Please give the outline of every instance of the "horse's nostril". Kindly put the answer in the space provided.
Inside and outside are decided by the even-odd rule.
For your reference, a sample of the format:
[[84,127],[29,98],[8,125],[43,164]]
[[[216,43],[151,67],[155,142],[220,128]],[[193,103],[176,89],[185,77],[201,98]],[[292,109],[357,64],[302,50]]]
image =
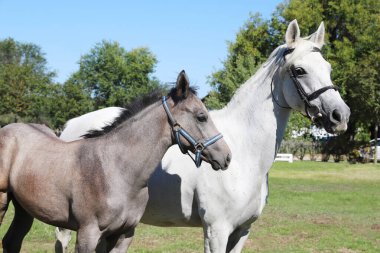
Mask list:
[[342,116],[339,112],[339,111],[335,109],[336,110],[333,110],[330,117],[331,119],[331,121],[340,122],[342,121]]
[[226,158],[226,161],[227,165],[230,163],[231,159],[231,154],[228,154]]

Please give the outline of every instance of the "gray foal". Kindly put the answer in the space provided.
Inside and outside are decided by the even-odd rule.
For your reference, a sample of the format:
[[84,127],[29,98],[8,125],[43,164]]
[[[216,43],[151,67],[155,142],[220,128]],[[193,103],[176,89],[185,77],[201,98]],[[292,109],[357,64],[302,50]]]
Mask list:
[[[34,218],[49,224],[77,231],[76,250],[80,253],[95,251],[99,241],[103,238],[107,243],[107,252],[125,252],[133,237],[134,231],[142,216],[148,200],[147,181],[169,147],[179,141],[183,149],[197,154],[202,159],[211,164],[214,169],[226,169],[231,159],[230,150],[223,139],[203,149],[202,142],[192,144],[192,140],[211,140],[207,138],[217,135],[217,130],[211,120],[205,107],[190,87],[186,74],[182,71],[178,76],[176,87],[172,89],[165,101],[171,117],[168,116],[158,95],[142,99],[140,105],[134,108],[130,108],[111,124],[100,131],[94,131],[88,134],[87,139],[67,143],[60,140],[46,127],[34,124],[12,124],[0,129],[0,223],[3,218],[11,199],[15,207],[15,216],[3,240],[3,252],[14,253],[20,251],[23,239],[30,229]],[[176,134],[180,129],[186,129],[186,133],[191,134],[193,138]]]

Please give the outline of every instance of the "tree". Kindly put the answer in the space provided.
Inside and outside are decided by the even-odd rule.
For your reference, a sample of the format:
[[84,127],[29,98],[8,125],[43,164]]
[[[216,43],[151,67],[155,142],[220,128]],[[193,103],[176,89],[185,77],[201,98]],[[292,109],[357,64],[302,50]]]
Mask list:
[[124,106],[131,102],[138,95],[144,93],[148,93],[159,86],[159,82],[150,76],[153,72],[157,61],[154,55],[146,48],[139,48],[127,51],[116,42],[103,41],[95,46],[89,53],[82,56],[79,62],[79,70],[70,77],[70,83],[82,86],[88,94],[90,94],[94,102],[94,108],[96,109],[108,106]]
[[48,70],[47,66],[47,62],[39,46],[29,43],[20,43],[10,38],[0,41],[0,116],[1,124],[5,124],[21,120],[25,121],[42,122],[48,121],[47,114],[47,100],[49,99],[51,91],[54,90],[55,85],[52,80],[55,75],[53,71]]
[[55,99],[54,103],[51,104],[50,109],[50,114],[52,119],[54,119],[53,124],[57,129],[62,129],[64,125],[68,120],[73,118],[84,114],[94,110],[94,102],[89,94],[86,90],[81,84],[75,83],[75,78],[71,78],[65,82],[64,85],[59,85],[56,90]]
[[377,136],[380,119],[380,78],[379,74],[380,68],[379,64],[380,60],[380,12],[380,2],[376,0],[364,0],[360,1],[340,0],[292,0],[283,11],[282,14],[286,20],[290,20],[294,18],[301,20],[299,23],[303,25],[305,30],[313,29],[317,21],[324,20],[325,24],[327,28],[326,33],[328,39],[325,48],[325,56],[331,63],[333,68],[332,77],[333,81],[341,88],[341,94],[351,109],[351,115],[347,133],[348,139],[353,140],[359,126],[366,126],[371,128],[373,132],[373,137]]
[[[325,58],[331,63],[333,68],[332,77],[333,82],[341,88],[340,92],[351,109],[351,116],[347,133],[351,137],[346,139],[353,140],[358,126],[370,126],[375,130],[380,121],[380,82],[379,78],[380,46],[380,22],[379,18],[380,2],[376,0],[364,0],[360,1],[342,0],[293,0],[285,1],[278,6],[270,21],[263,21],[259,15],[251,15],[249,19],[238,33],[234,42],[229,42],[227,59],[223,63],[223,68],[212,74],[210,80],[210,84],[214,88],[205,101],[210,108],[220,108],[228,102],[237,88],[251,76],[257,68],[275,47],[283,43],[283,36],[288,23],[296,18],[305,37],[315,31],[321,21],[325,22],[327,41],[323,49]],[[292,114],[289,126],[296,122],[300,123],[297,114]],[[310,122],[301,119],[301,124]],[[371,112],[370,118],[366,112]]]
[[[284,35],[287,25],[283,19],[279,14],[274,14],[271,21],[263,21],[259,14],[250,14],[249,20],[245,23],[236,36],[236,42],[228,42],[228,54],[227,58],[223,63],[223,68],[213,73],[210,78],[210,83],[213,89],[208,95],[205,101],[208,108],[215,109],[219,109],[228,103],[235,92],[241,85],[253,75],[258,68],[268,57],[275,48],[284,42]],[[289,122],[285,137],[288,138],[291,136],[291,130],[298,130],[310,124],[309,120],[298,113],[292,113]],[[281,12],[285,5],[280,5],[277,10],[278,13]]]
[[227,58],[223,63],[223,68],[220,70],[213,73],[210,78],[210,84],[214,89],[205,100],[208,107],[213,109],[220,108],[226,104],[231,98],[236,89],[248,79],[253,74],[274,48],[274,44],[276,44],[271,36],[271,31],[269,26],[269,22],[263,21],[259,14],[250,14],[249,20],[244,25],[237,34],[235,42],[228,42],[228,54]]
[[[294,0],[289,3],[288,8],[282,13],[286,19],[299,18],[306,18],[310,15],[318,17],[325,22],[328,41],[325,47],[326,55],[327,59],[332,63],[333,69],[332,75],[333,81],[341,87],[341,92],[347,102],[350,106],[352,112],[350,121],[351,125],[355,125],[360,122],[368,122],[368,117],[364,112],[373,111],[371,118],[378,122],[379,118],[380,99],[378,97],[380,90],[379,69],[380,27],[379,12],[380,2],[375,0],[364,0],[360,1],[338,0],[329,1],[317,0],[308,0],[304,1]],[[307,13],[301,10],[299,5],[305,5],[309,7],[309,11]]]

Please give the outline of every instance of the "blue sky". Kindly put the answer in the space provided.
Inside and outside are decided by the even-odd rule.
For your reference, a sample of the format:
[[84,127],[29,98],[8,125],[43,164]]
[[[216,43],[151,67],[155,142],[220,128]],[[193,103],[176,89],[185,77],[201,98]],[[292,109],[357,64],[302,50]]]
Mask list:
[[155,1],[151,0],[127,1],[115,0],[103,1],[96,0],[34,1],[0,0],[0,39],[11,37],[20,42],[29,42],[40,45],[47,59],[49,68],[57,72],[56,81],[63,82],[74,72],[79,69],[78,62],[81,55],[88,53],[95,44],[104,40],[117,41],[128,50],[138,47],[147,47],[157,56],[158,62],[154,75],[165,83],[175,81],[177,75],[182,69],[186,70],[192,84],[199,87],[199,95],[204,97],[211,88],[207,83],[207,77],[214,71],[221,68],[221,63],[227,56],[227,41],[233,41],[240,28],[248,18],[250,13],[260,12],[264,19],[269,19],[272,13],[281,0],[233,0]]

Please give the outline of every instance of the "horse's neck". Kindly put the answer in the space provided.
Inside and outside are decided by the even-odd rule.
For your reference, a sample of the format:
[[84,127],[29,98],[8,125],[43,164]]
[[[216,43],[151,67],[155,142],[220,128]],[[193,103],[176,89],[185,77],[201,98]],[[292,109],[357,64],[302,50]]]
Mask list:
[[[218,128],[226,128],[226,133],[230,132],[227,128],[235,129],[231,133],[231,138],[225,136],[229,141],[232,152],[234,156],[240,156],[238,161],[246,161],[239,164],[239,169],[246,170],[246,173],[266,175],[271,165],[282,140],[286,126],[290,111],[286,109],[281,108],[274,104],[271,94],[271,77],[264,78],[263,69],[260,69],[258,73],[247,81],[236,93],[227,106],[221,110],[215,113]],[[242,138],[237,139],[232,136],[242,136]],[[218,129],[222,132],[224,130]]]
[[170,128],[164,109],[160,102],[148,107],[132,118],[121,124],[107,139],[107,154],[118,159],[117,166],[120,171],[128,177],[127,180],[133,180],[132,184],[145,184],[164,155],[167,150],[172,144]]

